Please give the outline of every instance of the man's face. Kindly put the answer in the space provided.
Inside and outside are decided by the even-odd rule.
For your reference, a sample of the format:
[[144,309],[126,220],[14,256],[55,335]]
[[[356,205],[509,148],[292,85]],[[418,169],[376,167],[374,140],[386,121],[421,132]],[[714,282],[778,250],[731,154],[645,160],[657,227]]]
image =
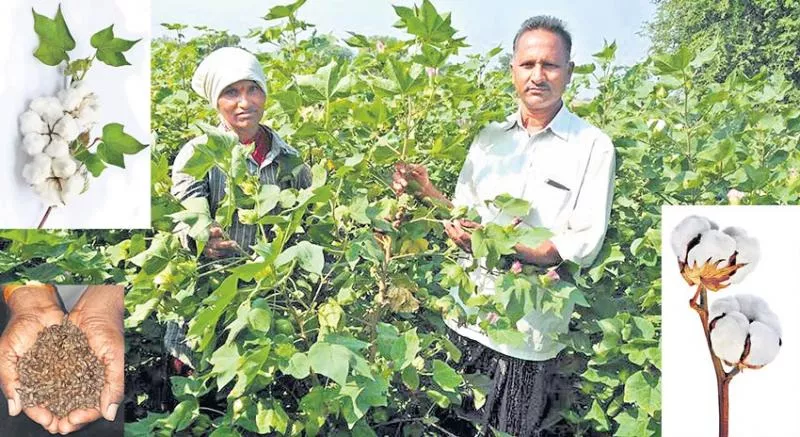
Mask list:
[[217,103],[217,108],[219,112],[230,127],[235,130],[249,130],[257,126],[264,114],[265,94],[261,89],[254,81],[248,80],[241,80],[225,87],[219,97]]
[[574,65],[570,60],[563,41],[557,34],[547,30],[539,29],[523,33],[517,41],[517,47],[511,62],[512,76],[517,93],[525,107],[531,112],[539,112],[557,106],[571,78]]

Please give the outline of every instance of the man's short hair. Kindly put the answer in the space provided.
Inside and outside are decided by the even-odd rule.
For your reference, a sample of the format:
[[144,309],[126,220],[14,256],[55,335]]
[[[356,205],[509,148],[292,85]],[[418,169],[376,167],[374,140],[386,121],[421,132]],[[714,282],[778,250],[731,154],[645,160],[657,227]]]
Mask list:
[[544,15],[540,15],[529,18],[523,22],[516,34],[513,43],[513,53],[515,54],[519,38],[526,32],[541,29],[549,31],[559,36],[562,40],[566,49],[568,61],[571,57],[571,52],[572,40],[571,35],[566,29],[565,23],[560,19],[552,16]]

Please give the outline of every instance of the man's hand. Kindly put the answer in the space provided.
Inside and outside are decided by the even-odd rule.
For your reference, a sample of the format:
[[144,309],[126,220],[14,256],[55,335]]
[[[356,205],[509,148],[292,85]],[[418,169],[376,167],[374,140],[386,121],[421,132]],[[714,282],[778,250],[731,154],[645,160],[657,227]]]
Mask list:
[[450,239],[465,252],[472,253],[471,242],[472,231],[476,229],[480,228],[480,224],[469,220],[456,220],[454,221],[448,221],[444,222],[445,231]]
[[395,163],[395,171],[392,177],[392,188],[398,196],[406,192],[417,197],[425,197],[431,192],[433,187],[428,176],[427,170],[423,165],[409,164],[401,162]]
[[212,259],[218,259],[230,257],[242,251],[241,249],[235,241],[228,239],[223,230],[218,224],[214,223],[209,229],[209,239],[204,248],[204,255]]
[[113,422],[124,395],[124,371],[123,286],[89,286],[69,315],[69,320],[74,324],[86,335],[91,349],[105,367],[105,381],[100,397],[99,408],[76,409],[58,421],[58,431],[62,434],[70,433],[102,417]]
[[53,291],[45,288],[33,287],[22,287],[14,292],[9,299],[8,306],[11,314],[10,319],[0,339],[0,386],[8,402],[8,411],[11,416],[16,416],[22,411],[32,420],[40,424],[51,433],[59,432],[59,421],[48,409],[40,407],[22,407],[22,401],[17,391],[20,386],[19,376],[17,372],[17,364],[20,358],[32,347],[41,331],[50,326],[60,324],[63,319],[64,314]]

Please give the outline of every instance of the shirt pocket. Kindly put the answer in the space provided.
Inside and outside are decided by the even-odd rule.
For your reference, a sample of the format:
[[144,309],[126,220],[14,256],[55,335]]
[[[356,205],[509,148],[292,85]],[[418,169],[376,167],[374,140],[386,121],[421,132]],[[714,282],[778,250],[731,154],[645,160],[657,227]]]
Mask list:
[[563,174],[545,174],[535,183],[535,193],[533,193],[533,202],[534,215],[538,217],[538,222],[547,227],[555,227],[562,216],[562,212],[566,210],[573,196],[574,189],[572,182],[566,179]]

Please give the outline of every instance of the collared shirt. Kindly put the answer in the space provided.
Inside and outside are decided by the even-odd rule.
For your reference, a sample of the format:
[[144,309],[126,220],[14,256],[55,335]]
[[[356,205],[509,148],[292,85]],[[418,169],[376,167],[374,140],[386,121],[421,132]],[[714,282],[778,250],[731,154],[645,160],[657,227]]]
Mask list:
[[[476,208],[484,223],[509,224],[513,217],[485,203],[504,193],[528,201],[532,208],[528,215],[522,218],[522,226],[547,228],[554,234],[551,240],[562,258],[584,266],[590,266],[600,251],[608,224],[613,194],[615,167],[615,152],[610,138],[598,129],[579,118],[563,105],[555,117],[544,129],[532,135],[523,126],[519,112],[512,115],[503,123],[494,123],[483,129],[473,141],[456,186],[453,204]],[[454,320],[446,320],[447,325],[459,333],[507,355],[522,359],[539,361],[555,357],[564,346],[552,340],[548,334],[566,332],[575,302],[568,302],[561,315],[545,314],[535,310],[518,321],[517,329],[526,334],[526,345],[519,347],[493,343],[478,326],[458,326]],[[481,294],[494,294],[497,275],[478,267],[471,275]],[[458,289],[450,290],[459,303]],[[475,309],[465,308],[468,313],[474,313]]]
[[[261,184],[270,184],[277,185],[282,189],[291,188],[302,189],[311,186],[311,172],[309,167],[303,163],[301,170],[287,180],[279,176],[283,174],[294,174],[291,168],[281,168],[294,165],[296,160],[290,158],[299,156],[298,151],[288,145],[272,130],[265,126],[261,125],[262,132],[271,138],[271,146],[259,164],[252,154],[246,162],[250,172],[259,174]],[[182,147],[175,159],[173,166],[171,193],[181,202],[191,197],[206,197],[209,201],[209,207],[212,217],[225,194],[226,177],[218,167],[213,167],[203,180],[198,180],[180,171],[194,153],[194,145],[206,143],[207,137],[203,135],[192,140]],[[247,250],[256,242],[257,226],[239,223],[238,214],[234,214],[232,224],[228,231],[230,236],[242,249]],[[175,231],[185,247],[189,247],[188,226],[178,226]]]

